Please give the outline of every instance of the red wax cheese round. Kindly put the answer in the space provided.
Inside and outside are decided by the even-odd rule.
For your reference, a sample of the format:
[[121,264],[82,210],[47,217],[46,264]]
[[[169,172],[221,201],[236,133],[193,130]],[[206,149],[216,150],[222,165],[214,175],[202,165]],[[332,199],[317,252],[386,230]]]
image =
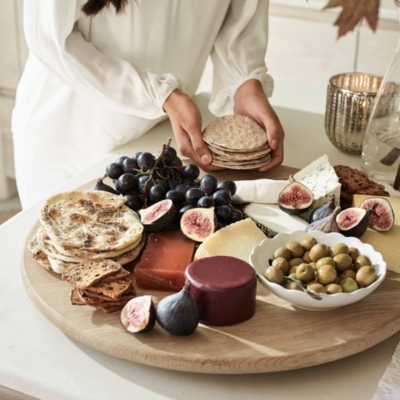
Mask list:
[[250,319],[255,314],[256,300],[256,275],[254,269],[246,262],[237,258],[226,256],[214,256],[197,260],[191,263],[187,268],[185,274],[191,283],[190,290],[190,294],[197,304],[200,312],[200,322],[210,325],[223,326],[236,324]]

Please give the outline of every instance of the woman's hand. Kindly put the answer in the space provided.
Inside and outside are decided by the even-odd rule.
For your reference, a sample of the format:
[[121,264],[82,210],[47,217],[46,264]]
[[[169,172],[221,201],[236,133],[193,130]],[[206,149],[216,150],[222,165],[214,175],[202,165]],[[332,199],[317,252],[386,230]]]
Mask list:
[[267,171],[279,165],[283,162],[284,148],[283,149],[284,136],[284,132],[280,122],[275,112],[269,102],[262,89],[261,83],[257,80],[251,79],[242,84],[236,92],[234,98],[235,102],[234,111],[235,114],[242,115],[253,118],[256,121],[265,129],[269,146],[272,150],[270,163],[260,168],[259,171]]
[[204,171],[211,171],[220,170],[221,168],[211,165],[212,158],[207,146],[202,139],[201,129],[202,125],[202,120],[200,111],[197,106],[189,96],[179,90],[174,90],[164,103],[164,110],[169,116],[176,141],[178,150],[182,155],[188,157]]

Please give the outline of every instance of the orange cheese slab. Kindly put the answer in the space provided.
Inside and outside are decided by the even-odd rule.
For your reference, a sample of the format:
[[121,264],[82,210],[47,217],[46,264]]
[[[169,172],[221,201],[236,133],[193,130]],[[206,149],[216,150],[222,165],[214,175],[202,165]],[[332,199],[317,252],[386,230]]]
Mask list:
[[185,280],[185,271],[187,266],[192,262],[196,243],[188,238],[179,231],[165,231],[158,233],[154,233],[150,235],[147,243],[139,261],[135,267],[134,273],[136,281],[139,288],[150,290],[180,291],[183,288]]
[[[390,202],[394,212],[395,218],[394,226],[388,231],[384,232],[379,232],[369,228],[365,234],[359,238],[362,242],[367,243],[373,246],[375,250],[381,253],[385,262],[387,263],[387,269],[400,274],[400,198],[388,197],[384,197]],[[358,207],[364,199],[372,197],[380,197],[378,196],[372,196],[355,194],[353,198],[353,206]]]

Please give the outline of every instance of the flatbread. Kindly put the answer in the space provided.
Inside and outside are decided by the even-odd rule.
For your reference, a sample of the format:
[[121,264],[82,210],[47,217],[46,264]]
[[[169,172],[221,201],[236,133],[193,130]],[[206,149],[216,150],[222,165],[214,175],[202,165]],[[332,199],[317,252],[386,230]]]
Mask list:
[[41,249],[38,243],[37,233],[35,235],[28,244],[28,249],[32,254],[33,257],[37,263],[38,263],[47,270],[49,271],[53,271],[52,267],[48,259],[48,256]]
[[228,159],[237,160],[244,160],[253,159],[259,157],[264,156],[271,152],[271,149],[267,146],[264,147],[259,150],[248,152],[234,152],[226,150],[221,149],[210,144],[209,148],[212,153]]
[[255,169],[263,166],[268,164],[271,161],[269,160],[265,162],[260,162],[252,164],[241,163],[239,164],[224,162],[216,161],[212,160],[212,165],[228,168],[230,169],[245,170]]
[[249,117],[238,115],[229,115],[227,116],[219,117],[206,126],[203,132],[203,139],[206,143],[212,145],[212,144],[231,151],[246,151],[258,149],[266,144],[267,140],[265,131],[256,121]]
[[103,191],[79,191],[63,192],[49,198],[41,208],[39,219],[50,239],[65,249],[74,248],[96,252],[103,252],[123,249],[140,239],[143,229],[138,214],[124,205],[126,200],[123,196],[119,196]]

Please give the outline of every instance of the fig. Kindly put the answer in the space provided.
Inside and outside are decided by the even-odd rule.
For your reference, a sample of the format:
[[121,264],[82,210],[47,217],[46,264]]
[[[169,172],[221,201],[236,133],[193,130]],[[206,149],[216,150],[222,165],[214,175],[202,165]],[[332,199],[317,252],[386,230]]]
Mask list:
[[321,231],[327,233],[335,232],[339,232],[339,228],[336,220],[336,216],[340,213],[341,209],[340,206],[336,206],[334,212],[329,215],[328,216],[321,219],[315,221],[306,226],[305,230],[306,232],[317,231],[315,230]]
[[313,194],[306,186],[299,182],[298,182],[291,176],[289,180],[290,182],[280,193],[278,197],[278,205],[280,209],[289,214],[299,214],[309,209],[312,204],[313,200]]
[[144,227],[145,231],[152,233],[155,232],[160,232],[169,228],[175,222],[176,214],[176,210],[172,200],[168,199],[164,199],[144,209],[138,210],[141,220],[141,222]]
[[190,335],[195,331],[198,325],[200,316],[198,307],[190,294],[190,282],[188,279],[180,292],[170,295],[162,299],[158,304],[156,310],[156,319],[159,325],[168,332],[175,335],[182,336]]
[[119,191],[118,193],[115,189],[108,185],[104,183],[104,179],[108,176],[107,175],[106,173],[105,175],[97,179],[96,183],[93,187],[92,190],[99,190],[104,191],[117,195],[119,195]]
[[393,209],[389,200],[379,197],[372,197],[364,200],[360,205],[360,207],[366,210],[371,209],[373,210],[369,222],[369,226],[373,229],[379,231],[387,231],[391,229],[394,224],[395,220]]
[[335,197],[334,195],[329,198],[329,202],[325,204],[316,208],[312,211],[310,215],[309,222],[312,223],[318,220],[320,220],[329,216],[334,212],[336,208],[335,203]]
[[154,304],[150,295],[142,295],[134,298],[128,301],[121,311],[120,317],[120,321],[123,326],[127,331],[132,333],[147,332],[151,330],[155,326],[156,317]]
[[206,239],[213,234],[216,224],[216,220],[214,210],[214,206],[209,208],[192,208],[184,212],[181,218],[180,222],[180,226],[181,230],[185,236],[197,242],[202,242]]
[[362,208],[358,207],[351,207],[341,211],[336,217],[336,221],[338,225],[340,231],[343,235],[347,237],[351,236],[359,238],[365,233],[368,227],[370,218],[372,213],[372,209],[366,210]]

